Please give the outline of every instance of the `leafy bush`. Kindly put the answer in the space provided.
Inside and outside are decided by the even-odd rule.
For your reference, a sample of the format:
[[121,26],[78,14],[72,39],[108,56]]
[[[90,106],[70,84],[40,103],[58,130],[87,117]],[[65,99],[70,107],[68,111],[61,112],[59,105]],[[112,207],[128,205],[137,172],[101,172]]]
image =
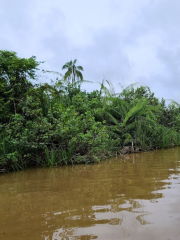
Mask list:
[[[142,87],[136,88],[132,85],[125,89],[119,94],[115,96],[112,84],[108,81],[110,89],[105,87],[105,81],[102,82],[101,89],[89,93],[81,90],[81,87],[74,72],[76,61],[68,63],[66,67],[68,70],[65,78],[61,80],[57,79],[56,83],[34,84],[32,82],[36,77],[36,71],[39,64],[34,56],[28,59],[18,58],[15,52],[0,51],[0,171],[16,170],[31,166],[43,165],[48,166],[55,166],[63,164],[86,163],[98,162],[111,154],[122,152],[125,146],[129,146],[129,149],[135,147],[135,149],[148,150],[159,148],[165,148],[180,145],[180,106],[173,101],[168,107],[163,99],[161,102],[153,95],[148,87]],[[80,82],[81,84],[83,81],[81,73]],[[83,68],[80,65],[78,69],[82,71]]]

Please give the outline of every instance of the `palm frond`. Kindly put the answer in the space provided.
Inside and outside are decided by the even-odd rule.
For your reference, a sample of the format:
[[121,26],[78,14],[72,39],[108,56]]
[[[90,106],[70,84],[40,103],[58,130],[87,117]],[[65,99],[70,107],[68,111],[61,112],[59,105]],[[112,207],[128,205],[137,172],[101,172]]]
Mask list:
[[68,77],[69,79],[72,73],[72,70],[70,69],[65,73],[64,77],[64,81],[67,81],[68,79]]
[[75,65],[77,61],[77,60],[76,58],[73,62],[71,61],[72,64]]
[[47,70],[42,72],[46,73],[50,73],[55,74],[63,78],[64,76],[64,75],[58,72],[54,71],[49,71]]
[[83,67],[81,66],[76,66],[76,70],[77,69],[81,71],[84,71]]
[[74,86],[76,86],[83,83],[94,83],[92,81],[84,80],[85,79],[77,81],[74,83]]
[[125,126],[127,122],[131,117],[139,112],[144,108],[144,104],[140,103],[142,104],[139,103],[138,104],[131,108],[128,113],[127,113],[125,118],[123,122],[123,126]]
[[106,112],[106,114],[109,118],[109,120],[111,120],[115,125],[119,126],[119,122],[118,121],[113,115],[108,112]]
[[180,106],[180,104],[177,102],[173,100],[169,99],[164,99],[167,101],[169,101],[174,104],[178,106],[179,108]]
[[128,91],[132,89],[138,85],[140,83],[138,82],[134,83],[133,83],[128,86],[124,89],[124,91]]
[[82,82],[83,80],[83,76],[81,72],[77,70],[76,71],[76,75]]
[[71,66],[70,62],[68,62],[64,64],[62,68],[62,70],[67,69],[69,69]]

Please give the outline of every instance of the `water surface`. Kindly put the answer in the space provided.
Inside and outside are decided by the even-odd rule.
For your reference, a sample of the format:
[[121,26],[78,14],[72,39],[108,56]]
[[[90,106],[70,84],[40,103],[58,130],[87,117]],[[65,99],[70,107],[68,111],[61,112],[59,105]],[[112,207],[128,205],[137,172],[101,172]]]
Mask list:
[[109,240],[122,240],[126,239],[131,240],[180,240],[180,148],[173,148],[175,149],[162,150],[154,152],[127,155],[122,159],[113,159],[93,165],[83,165],[69,166],[47,169],[33,169],[20,172],[0,175],[0,239],[5,240],[88,240],[92,239]]

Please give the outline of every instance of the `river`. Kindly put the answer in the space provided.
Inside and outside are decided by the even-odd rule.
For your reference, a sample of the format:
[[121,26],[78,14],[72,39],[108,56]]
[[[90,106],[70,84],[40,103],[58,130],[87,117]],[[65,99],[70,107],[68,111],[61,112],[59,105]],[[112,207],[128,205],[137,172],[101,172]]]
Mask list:
[[76,165],[45,169],[30,169],[19,172],[0,175],[0,240],[88,240],[92,239],[107,240],[180,240],[180,148],[173,148],[171,149],[127,155],[122,158],[113,158],[97,164],[91,165]]

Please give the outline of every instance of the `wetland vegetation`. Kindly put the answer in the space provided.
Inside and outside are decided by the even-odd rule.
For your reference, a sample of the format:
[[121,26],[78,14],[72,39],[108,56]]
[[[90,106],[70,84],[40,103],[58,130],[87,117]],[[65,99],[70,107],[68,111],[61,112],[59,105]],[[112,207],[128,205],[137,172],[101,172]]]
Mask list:
[[[16,53],[4,50],[0,50],[0,172],[22,169],[33,166],[54,166],[66,164],[83,163],[91,163],[98,162],[113,154],[121,154],[129,152],[137,152],[163,148],[167,148],[180,145],[180,106],[176,103],[172,101],[168,106],[163,98],[160,100],[154,96],[149,87],[132,85],[124,89],[119,93],[115,93],[114,89],[110,81],[104,79],[101,84],[100,89],[90,92],[82,90],[81,86],[84,81],[83,76],[83,66],[76,66],[77,60],[68,62],[61,68],[66,71],[63,76],[59,73],[42,70],[37,70],[41,63],[37,61],[35,56],[28,59],[18,57]],[[52,74],[56,74],[56,80],[46,83],[38,82],[38,77],[39,73],[45,76]]]

